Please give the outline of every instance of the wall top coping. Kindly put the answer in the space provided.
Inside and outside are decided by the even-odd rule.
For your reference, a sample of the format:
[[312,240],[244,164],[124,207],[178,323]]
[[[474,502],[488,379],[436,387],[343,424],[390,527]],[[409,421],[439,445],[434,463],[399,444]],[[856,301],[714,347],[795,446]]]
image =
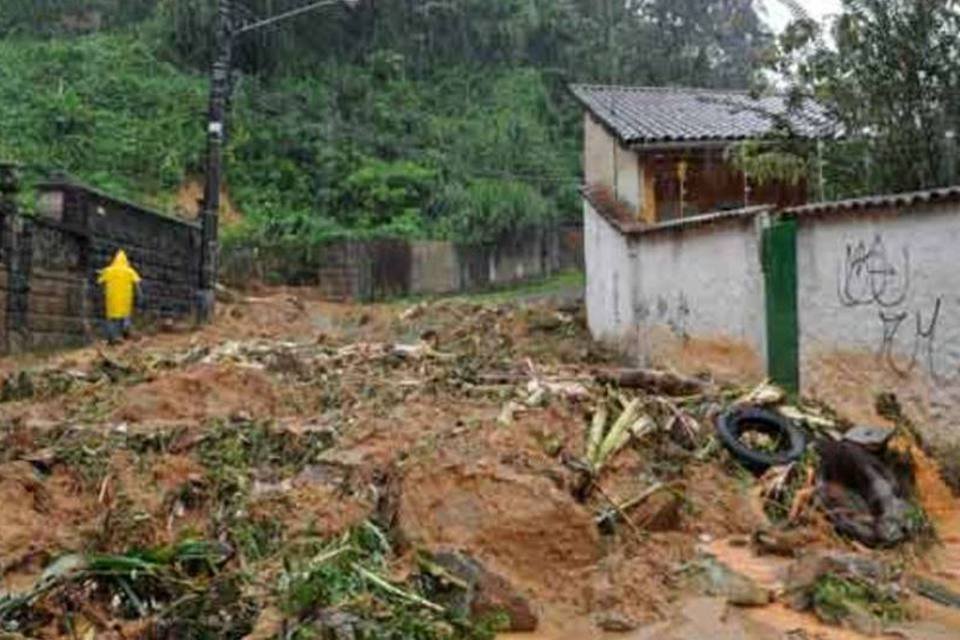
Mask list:
[[622,234],[629,237],[639,237],[672,232],[681,232],[722,222],[737,220],[748,220],[762,214],[774,212],[775,207],[771,205],[761,205],[732,210],[714,212],[653,224],[649,224],[629,219],[619,203],[612,203],[608,189],[596,186],[581,187],[582,195],[595,211],[610,223]]
[[98,189],[69,180],[48,180],[37,184],[36,189],[41,192],[62,191],[79,191],[109,202],[168,223],[187,227],[195,230],[199,229],[199,223],[185,220],[154,210],[124,199],[116,197]]

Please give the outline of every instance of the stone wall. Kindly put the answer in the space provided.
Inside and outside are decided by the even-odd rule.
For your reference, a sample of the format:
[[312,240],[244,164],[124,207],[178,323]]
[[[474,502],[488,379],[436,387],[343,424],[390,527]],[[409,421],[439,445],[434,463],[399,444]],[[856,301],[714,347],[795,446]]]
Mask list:
[[39,184],[36,216],[19,215],[13,197],[18,186],[8,175],[0,209],[0,228],[3,233],[0,276],[0,294],[5,312],[0,347],[6,353],[82,345],[97,336],[103,314],[102,292],[96,281],[99,270],[107,266],[118,249],[124,249],[142,277],[143,304],[139,314],[141,318],[183,317],[194,312],[199,274],[199,227],[156,213],[67,180]]

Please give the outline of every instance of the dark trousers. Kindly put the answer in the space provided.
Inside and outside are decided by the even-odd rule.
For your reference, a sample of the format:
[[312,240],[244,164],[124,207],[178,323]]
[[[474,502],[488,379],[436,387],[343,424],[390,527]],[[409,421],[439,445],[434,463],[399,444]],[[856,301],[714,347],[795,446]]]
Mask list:
[[115,319],[107,319],[105,322],[105,331],[108,341],[112,342],[116,342],[123,338],[129,337],[132,325],[132,322],[130,317]]

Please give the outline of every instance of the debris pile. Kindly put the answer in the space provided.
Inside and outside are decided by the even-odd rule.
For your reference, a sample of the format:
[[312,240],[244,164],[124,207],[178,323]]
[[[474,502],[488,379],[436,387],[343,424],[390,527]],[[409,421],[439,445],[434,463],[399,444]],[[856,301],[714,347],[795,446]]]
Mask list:
[[[910,429],[857,428],[818,403],[792,398],[768,383],[750,389],[662,370],[630,369],[590,341],[578,309],[547,303],[424,302],[405,308],[332,306],[281,296],[256,308],[226,309],[224,324],[199,333],[164,335],[110,351],[86,350],[6,373],[0,406],[0,496],[11,505],[0,531],[0,638],[493,638],[498,631],[537,631],[548,638],[593,637],[717,610],[712,601],[736,606],[744,637],[778,637],[748,634],[751,620],[788,605],[809,625],[841,625],[869,635],[909,625],[933,607],[957,607],[960,576],[937,574],[923,559],[941,547],[922,493],[931,476],[918,462],[918,445]],[[260,323],[263,316],[290,319],[273,327]]]

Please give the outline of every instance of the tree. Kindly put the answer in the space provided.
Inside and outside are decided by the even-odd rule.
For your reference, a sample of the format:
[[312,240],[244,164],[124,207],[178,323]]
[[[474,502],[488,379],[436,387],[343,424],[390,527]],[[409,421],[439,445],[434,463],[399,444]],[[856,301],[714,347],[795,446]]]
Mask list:
[[782,53],[777,69],[789,77],[795,94],[816,97],[841,122],[851,142],[867,152],[857,167],[867,166],[863,182],[856,190],[891,191],[918,189],[956,182],[954,135],[960,125],[960,75],[956,69],[960,54],[960,4],[955,0],[844,0],[843,11],[833,27],[835,47],[824,43],[817,24],[800,20],[790,27],[781,40]]

